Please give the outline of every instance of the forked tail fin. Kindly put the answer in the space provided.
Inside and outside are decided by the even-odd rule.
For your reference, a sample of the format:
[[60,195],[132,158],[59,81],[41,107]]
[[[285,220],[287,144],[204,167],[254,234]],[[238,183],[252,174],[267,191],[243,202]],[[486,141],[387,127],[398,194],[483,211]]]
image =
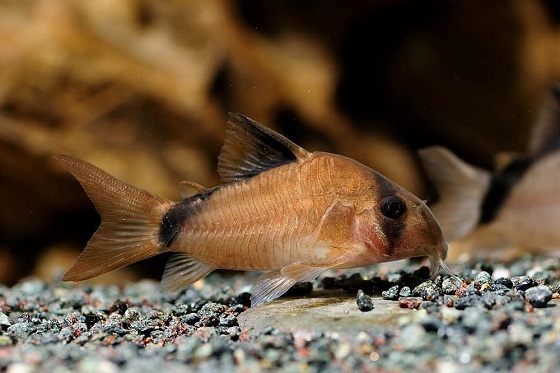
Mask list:
[[164,213],[171,206],[172,202],[143,190],[136,188],[117,179],[96,167],[82,160],[67,155],[56,155],[55,159],[78,180],[95,206],[102,219],[101,224],[76,262],[63,277],[63,281],[79,281],[95,277],[160,253],[159,242],[159,228]]

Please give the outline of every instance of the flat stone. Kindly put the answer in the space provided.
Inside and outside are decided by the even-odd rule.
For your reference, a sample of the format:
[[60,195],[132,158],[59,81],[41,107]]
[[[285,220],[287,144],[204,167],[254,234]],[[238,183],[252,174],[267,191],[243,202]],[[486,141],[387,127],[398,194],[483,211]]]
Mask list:
[[354,334],[367,328],[378,326],[388,327],[397,326],[399,317],[416,311],[400,308],[398,302],[387,300],[376,296],[372,297],[375,307],[370,312],[361,312],[357,306],[355,296],[339,290],[317,290],[304,297],[282,297],[258,307],[251,308],[238,316],[239,327],[250,334],[255,334],[269,326],[283,330],[310,329],[335,332],[343,334]]

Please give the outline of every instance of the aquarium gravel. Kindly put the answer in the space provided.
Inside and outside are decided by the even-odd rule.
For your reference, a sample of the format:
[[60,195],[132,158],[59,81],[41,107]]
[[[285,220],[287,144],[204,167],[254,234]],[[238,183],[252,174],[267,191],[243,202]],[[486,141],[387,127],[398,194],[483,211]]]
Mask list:
[[[275,370],[286,372],[348,372],[352,371],[407,372],[485,372],[510,371],[554,372],[560,370],[560,314],[558,296],[560,281],[559,259],[525,257],[510,263],[491,263],[451,266],[459,279],[443,274],[429,280],[428,269],[410,261],[370,267],[357,273],[331,272],[312,283],[299,286],[290,295],[265,306],[269,309],[294,299],[313,298],[317,291],[338,291],[360,315],[361,324],[347,329],[334,328],[343,316],[325,318],[320,327],[286,327],[260,320],[257,328],[240,326],[239,315],[245,312],[249,315],[251,285],[255,275],[246,273],[217,273],[189,288],[175,293],[162,293],[157,282],[151,280],[107,286],[24,280],[12,287],[0,286],[0,371],[11,373],[44,372],[183,372],[194,371],[255,372]],[[394,312],[395,307],[401,311],[392,322],[376,323],[379,312]],[[289,315],[297,326],[298,309],[291,309]]]

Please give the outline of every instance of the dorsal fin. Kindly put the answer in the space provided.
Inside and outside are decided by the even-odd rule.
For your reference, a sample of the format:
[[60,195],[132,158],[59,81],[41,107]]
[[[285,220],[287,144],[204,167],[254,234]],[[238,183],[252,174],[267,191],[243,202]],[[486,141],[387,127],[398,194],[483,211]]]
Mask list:
[[189,181],[183,181],[179,183],[179,192],[182,199],[186,199],[203,192],[207,190],[207,188],[195,182]]
[[310,153],[276,132],[240,114],[230,113],[226,131],[225,141],[220,153],[218,165],[218,172],[223,182],[233,182],[249,178],[269,169],[308,157]]

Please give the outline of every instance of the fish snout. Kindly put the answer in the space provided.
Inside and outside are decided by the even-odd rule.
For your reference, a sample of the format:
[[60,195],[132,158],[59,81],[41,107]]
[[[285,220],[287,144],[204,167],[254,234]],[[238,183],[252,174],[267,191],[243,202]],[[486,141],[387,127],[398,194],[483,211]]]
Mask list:
[[[448,245],[437,221],[430,209],[421,201],[413,197],[409,197],[412,201],[407,204],[407,212],[398,219],[381,218],[381,224],[360,224],[359,235],[363,240],[367,248],[372,261],[389,261],[415,257],[428,257],[435,264],[442,262],[447,256]],[[378,229],[370,229],[377,225]]]
[[422,227],[420,235],[422,236],[426,250],[425,255],[429,256],[432,261],[442,262],[447,258],[448,248],[448,244],[444,237],[442,230],[437,220],[432,212],[424,202],[421,202],[417,210],[420,217]]

